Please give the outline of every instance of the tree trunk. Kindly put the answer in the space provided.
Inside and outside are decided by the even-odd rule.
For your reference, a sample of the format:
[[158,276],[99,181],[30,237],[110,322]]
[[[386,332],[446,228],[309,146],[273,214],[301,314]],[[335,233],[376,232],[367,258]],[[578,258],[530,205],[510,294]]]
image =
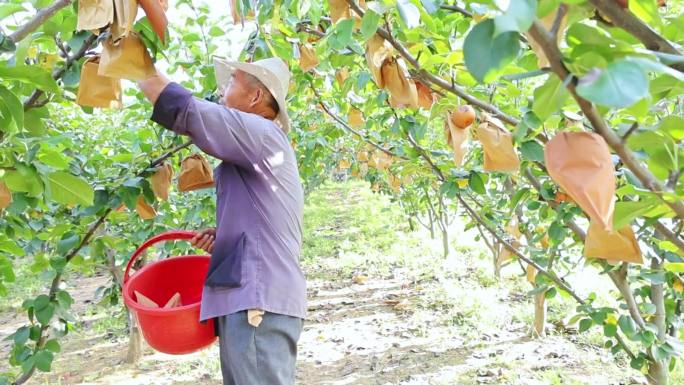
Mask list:
[[447,229],[443,226],[442,225],[441,231],[442,235],[443,253],[443,258],[447,258],[449,254],[449,242],[448,233]]
[[[662,283],[652,283],[651,288],[650,299],[657,309],[652,321],[656,326],[658,330],[658,341],[661,343],[665,342],[667,334],[666,311],[664,301],[664,291]],[[664,361],[654,361],[649,363],[649,382],[653,385],[667,385],[668,381],[668,363]],[[656,258],[652,258],[651,263],[651,268],[655,271],[662,271],[662,265]]]
[[413,232],[415,231],[415,225],[413,221],[413,218],[410,214],[408,217],[408,223],[410,231]]
[[429,226],[431,239],[435,239],[434,223],[434,219],[431,210],[428,210],[428,214],[430,227]]
[[135,317],[131,312],[128,312],[129,324],[129,339],[128,350],[126,358],[126,363],[133,364],[138,362],[142,356],[142,336]]
[[532,337],[536,338],[545,337],[545,329],[547,314],[547,308],[545,300],[545,292],[541,292],[543,293],[536,294],[534,298],[534,306],[535,310],[534,327],[532,331]]

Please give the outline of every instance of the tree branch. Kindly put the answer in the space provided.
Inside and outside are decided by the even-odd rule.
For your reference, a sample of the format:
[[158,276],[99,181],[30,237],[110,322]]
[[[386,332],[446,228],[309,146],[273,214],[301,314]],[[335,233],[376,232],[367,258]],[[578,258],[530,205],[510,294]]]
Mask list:
[[322,98],[320,94],[313,84],[310,84],[311,88],[316,96],[318,100],[318,104],[323,108],[326,113],[345,129],[358,137],[362,140],[367,143],[388,155],[399,158],[399,159],[408,160],[407,157],[396,154],[389,150],[384,148],[379,144],[369,139],[364,135],[350,126],[339,117],[335,114],[331,112],[328,106],[324,103]]
[[[671,202],[665,199],[663,195],[664,187],[647,168],[642,165],[635,157],[631,150],[625,146],[621,139],[605,122],[593,104],[577,94],[575,81],[569,81],[566,87],[577,102],[596,132],[602,136],[610,147],[618,154],[625,166],[630,169],[643,185],[655,194],[674,211],[679,218],[684,218],[684,202],[680,201]],[[563,64],[562,55],[554,40],[539,22],[535,21],[529,32],[540,45],[550,63],[553,70],[561,80],[567,79],[571,74]]]
[[17,28],[9,37],[9,39],[16,43],[24,39],[29,34],[38,28],[57,12],[70,4],[72,0],[58,0],[49,6],[41,9],[34,15],[34,17],[25,24]]
[[[412,56],[404,46],[395,39],[387,29],[378,26],[377,33],[391,44],[399,53],[418,73],[421,78],[442,88],[460,97],[469,103],[487,112],[512,125],[517,125],[519,120],[503,112],[493,105],[477,98],[469,94],[461,87],[450,83],[440,77],[433,74],[422,68],[416,58]],[[362,18],[365,12],[352,0],[347,0],[351,8]]]
[[[641,41],[647,49],[674,55],[681,55],[674,45],[661,36],[649,26],[644,23],[630,12],[617,5],[614,0],[590,0],[589,2],[602,14],[610,19],[614,25],[623,29]],[[671,67],[680,71],[684,72],[684,61],[671,65]]]
[[[52,78],[56,80],[62,77],[71,65],[76,61],[82,58],[90,48],[92,44],[99,38],[95,35],[91,35],[84,41],[79,50],[69,57],[67,57],[66,62],[63,66],[53,71]],[[23,104],[24,110],[26,110],[46,104],[46,102],[38,102],[38,99],[44,94],[44,90],[36,89],[30,96],[29,98],[25,100]]]

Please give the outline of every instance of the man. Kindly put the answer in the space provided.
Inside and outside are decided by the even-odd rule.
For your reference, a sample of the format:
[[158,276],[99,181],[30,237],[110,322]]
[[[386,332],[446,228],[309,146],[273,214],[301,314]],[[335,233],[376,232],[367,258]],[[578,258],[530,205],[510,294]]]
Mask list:
[[152,120],[179,134],[189,136],[200,149],[223,162],[214,170],[217,192],[216,229],[203,230],[191,243],[212,253],[202,298],[200,321],[216,318],[224,385],[274,385],[294,383],[296,352],[306,310],[305,279],[298,263],[302,229],[303,194],[294,153],[286,134],[290,126],[285,104],[291,72],[280,58],[270,58],[251,63],[231,62],[219,59],[214,60],[217,83],[223,91],[218,104],[193,97],[189,91],[160,74],[139,82],[139,86],[154,106]]

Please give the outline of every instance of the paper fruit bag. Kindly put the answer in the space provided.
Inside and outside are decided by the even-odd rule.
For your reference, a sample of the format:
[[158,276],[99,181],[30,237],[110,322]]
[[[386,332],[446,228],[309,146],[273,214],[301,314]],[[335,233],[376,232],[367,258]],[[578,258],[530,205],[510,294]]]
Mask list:
[[512,136],[497,119],[488,117],[477,127],[477,136],[482,145],[484,153],[484,171],[509,172],[515,172],[519,170],[520,162],[513,146]]
[[545,148],[545,161],[548,172],[551,177],[584,211],[589,217],[606,231],[612,230],[612,218],[614,209],[615,181],[614,169],[609,148],[603,138],[598,134],[586,132],[561,132],[548,142]]
[[114,0],[114,21],[111,27],[111,34],[115,40],[128,35],[133,29],[137,14],[138,8],[137,0]]
[[103,50],[98,71],[99,75],[108,77],[128,79],[133,81],[146,79],[156,73],[152,60],[144,44],[140,38],[136,33],[133,32],[128,35],[115,41],[111,36],[103,44]]
[[454,162],[457,167],[460,167],[467,152],[468,144],[468,138],[469,126],[462,130],[454,125],[452,120],[450,114],[446,114],[445,133],[447,142],[454,154]]
[[390,43],[380,36],[376,34],[368,40],[366,47],[366,60],[372,76],[374,80],[379,88],[385,88],[385,84],[383,80],[381,69],[386,60],[388,60],[392,55],[394,50]]
[[607,259],[609,262],[620,261],[632,263],[643,264],[642,254],[634,233],[630,225],[628,225],[616,231],[605,231],[602,224],[591,219],[585,242],[584,257]]
[[4,181],[0,181],[0,209],[3,209],[7,207],[11,204],[12,200],[12,196],[11,192],[6,185]]
[[183,192],[206,188],[214,186],[213,174],[209,164],[200,154],[194,154],[183,159],[181,167],[182,169],[178,179],[178,189]]
[[77,30],[98,30],[109,25],[114,19],[114,6],[112,0],[78,0],[78,9]]
[[394,107],[418,107],[418,96],[416,86],[413,80],[408,77],[408,72],[401,62],[395,59],[391,58],[382,64],[381,71],[382,77],[385,88],[390,92],[390,104]]
[[135,209],[138,214],[142,219],[146,220],[155,218],[157,214],[155,209],[147,203],[142,195],[138,197],[137,202]]
[[150,178],[151,186],[153,191],[156,196],[165,201],[168,200],[168,193],[172,182],[173,172],[171,165],[165,162],[160,166],[157,170]]
[[299,47],[300,53],[300,67],[302,71],[307,72],[315,67],[320,63],[316,55],[314,48],[311,44],[307,43],[302,45]]
[[76,100],[77,104],[83,106],[105,108],[122,108],[122,92],[120,79],[97,75],[100,60],[100,56],[93,56],[85,60],[81,70],[80,82]]

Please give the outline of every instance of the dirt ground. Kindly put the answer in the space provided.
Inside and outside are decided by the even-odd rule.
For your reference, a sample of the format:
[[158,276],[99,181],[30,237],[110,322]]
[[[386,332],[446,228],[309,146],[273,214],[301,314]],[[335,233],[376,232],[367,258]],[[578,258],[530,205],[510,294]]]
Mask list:
[[[300,341],[297,380],[302,384],[558,384],[641,384],[643,380],[634,376],[631,370],[618,368],[611,357],[598,347],[579,344],[574,335],[555,335],[542,339],[529,339],[527,325],[512,323],[498,330],[486,330],[473,338],[464,338],[456,327],[443,325],[434,309],[427,309],[420,306],[431,286],[389,276],[381,278],[370,277],[363,283],[362,279],[333,281],[323,279],[310,282],[309,316]],[[84,330],[69,337],[51,375],[37,375],[35,384],[197,384],[221,384],[217,346],[190,355],[174,356],[157,353],[146,347],[144,358],[134,365],[124,363],[128,340],[111,332],[95,334],[88,327],[106,314],[87,316],[83,313],[88,307],[87,298],[93,296],[96,289],[109,278],[103,276],[84,279],[77,309],[82,312]],[[5,316],[0,334],[7,335],[19,321],[18,316],[14,320]]]
[[[451,256],[445,259],[430,256],[430,252],[441,253],[441,240],[409,235],[389,239],[386,243],[392,245],[381,253],[369,253],[372,247],[360,246],[364,251],[348,248],[362,244],[362,239],[340,240],[335,233],[359,234],[374,242],[383,236],[387,224],[380,222],[377,228],[368,227],[371,219],[378,216],[371,207],[361,207],[357,213],[345,213],[365,201],[374,207],[380,204],[355,188],[348,195],[324,192],[312,210],[318,212],[325,208],[333,211],[321,213],[320,226],[309,229],[311,246],[337,250],[304,265],[309,289],[309,313],[299,345],[297,380],[298,384],[406,384],[467,384],[566,385],[589,384],[612,385],[645,384],[643,377],[600,347],[601,339],[573,333],[571,327],[560,331],[549,323],[549,336],[540,340],[529,338],[530,315],[533,308],[527,295],[530,286],[513,270],[499,282],[493,278],[490,265],[473,240],[462,228],[453,230],[455,234],[463,234]],[[104,307],[93,303],[97,288],[108,284],[109,278],[105,272],[93,277],[70,279],[76,302],[73,309],[79,322],[77,328],[65,338],[51,373],[38,373],[29,383],[49,385],[84,384],[150,385],[179,384],[222,384],[217,345],[194,354],[177,356],[161,354],[145,346],[143,358],[136,364],[124,364],[128,342],[124,313],[120,307]],[[0,312],[0,351],[9,352],[10,344],[4,338],[22,325],[24,314],[17,310]],[[574,306],[552,301],[550,314],[571,312]],[[366,210],[368,214],[362,225],[344,222],[344,216],[359,216]],[[416,254],[393,258],[409,250]],[[0,370],[7,364],[3,357]],[[330,225],[331,219],[340,223]]]

